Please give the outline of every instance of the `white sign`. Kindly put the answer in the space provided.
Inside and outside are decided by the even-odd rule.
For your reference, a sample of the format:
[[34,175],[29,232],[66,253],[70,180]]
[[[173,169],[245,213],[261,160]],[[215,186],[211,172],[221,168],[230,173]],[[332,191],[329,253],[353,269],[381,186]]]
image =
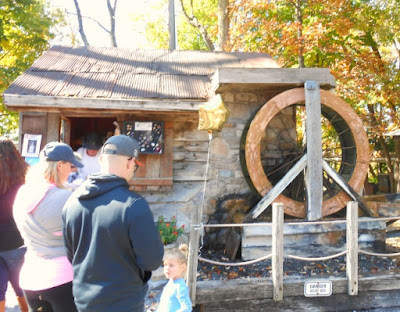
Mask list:
[[330,296],[332,293],[332,282],[330,281],[315,281],[311,282],[305,282],[304,287],[304,294],[306,297],[325,296]]
[[39,155],[42,136],[43,135],[25,134],[24,135],[22,148],[22,152],[21,155],[25,157],[38,157]]
[[151,122],[135,122],[135,129],[133,130],[138,131],[152,131],[153,123]]

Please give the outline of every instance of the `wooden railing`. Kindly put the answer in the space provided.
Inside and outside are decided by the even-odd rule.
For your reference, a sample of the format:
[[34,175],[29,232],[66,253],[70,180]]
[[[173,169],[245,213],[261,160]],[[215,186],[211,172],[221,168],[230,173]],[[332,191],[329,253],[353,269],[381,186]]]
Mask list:
[[[346,220],[336,220],[331,222],[346,222],[346,244],[344,250],[336,254],[324,257],[312,258],[284,254],[284,237],[283,233],[284,225],[284,209],[283,204],[275,203],[272,206],[272,223],[222,224],[210,224],[204,225],[200,223],[192,225],[190,235],[189,250],[188,273],[188,285],[193,305],[196,305],[196,291],[197,269],[198,261],[208,262],[216,265],[235,266],[247,265],[262,261],[271,258],[272,264],[273,299],[278,301],[283,299],[283,261],[285,257],[305,261],[324,261],[346,255],[346,275],[349,295],[358,295],[358,254],[361,253],[369,255],[385,257],[400,256],[400,253],[376,253],[359,250],[358,243],[358,206],[357,202],[352,201],[347,203],[347,213]],[[259,225],[272,226],[272,253],[251,261],[241,262],[220,262],[204,258],[198,255],[199,239],[205,227],[234,227],[261,226]],[[393,217],[389,218],[375,218],[378,220],[389,220],[400,219],[400,217]],[[311,221],[302,223],[306,224],[317,224],[321,221]],[[196,214],[191,218],[196,221]],[[299,225],[299,221],[292,224]],[[291,225],[289,222],[285,225]]]

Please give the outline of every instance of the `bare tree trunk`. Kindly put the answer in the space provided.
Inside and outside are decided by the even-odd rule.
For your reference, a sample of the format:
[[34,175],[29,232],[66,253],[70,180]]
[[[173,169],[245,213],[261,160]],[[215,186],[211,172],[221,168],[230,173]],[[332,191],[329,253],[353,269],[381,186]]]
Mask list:
[[[384,158],[385,158],[387,167],[390,184],[390,187],[392,193],[395,188],[397,188],[394,177],[394,170],[393,165],[388,147],[382,135],[376,135],[382,150]],[[369,104],[367,106],[369,113],[369,115],[371,119],[372,125],[378,127],[378,123],[375,117],[375,113],[374,106],[375,105]]]
[[107,7],[109,12],[110,20],[110,29],[109,33],[111,42],[111,46],[116,47],[117,47],[117,43],[116,39],[115,28],[116,23],[115,16],[115,12],[117,4],[117,0],[114,0],[114,6],[111,5],[110,0],[107,0]]
[[396,165],[395,167],[396,169],[394,173],[394,178],[395,184],[393,188],[392,187],[392,192],[399,193],[400,193],[400,150],[400,138],[398,137],[396,137],[392,140],[394,140],[395,153],[397,157]]
[[188,14],[186,9],[183,4],[183,0],[180,0],[180,2],[184,16],[185,16],[189,24],[198,29],[210,52],[215,50],[214,44],[210,38],[208,33],[205,27],[201,24],[193,13],[193,4],[191,0],[191,7],[192,11],[190,15]]
[[169,0],[169,4],[168,8],[169,14],[168,28],[169,30],[169,48],[170,50],[174,50],[177,48],[176,39],[176,34],[175,15],[175,0]]
[[303,18],[301,6],[302,2],[302,0],[297,0],[297,2],[293,5],[295,5],[296,13],[296,18],[299,23],[298,34],[297,34],[299,42],[299,51],[298,58],[299,68],[305,68],[304,55],[304,40],[302,31],[303,29]]
[[79,27],[79,32],[83,41],[84,45],[86,46],[90,46],[90,45],[85,34],[83,26],[82,17],[80,10],[80,9],[79,5],[78,0],[73,0],[74,2],[77,14],[78,23]]
[[229,25],[230,23],[228,6],[229,4],[229,0],[218,0],[218,50],[221,51],[226,51],[226,46],[228,41],[229,29]]

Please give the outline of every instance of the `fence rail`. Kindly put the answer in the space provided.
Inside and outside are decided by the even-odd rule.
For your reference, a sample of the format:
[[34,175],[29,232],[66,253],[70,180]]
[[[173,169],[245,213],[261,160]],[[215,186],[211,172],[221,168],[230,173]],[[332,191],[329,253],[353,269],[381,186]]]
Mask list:
[[[272,226],[272,253],[250,261],[240,262],[224,262],[216,261],[204,258],[198,255],[192,255],[191,261],[196,261],[195,265],[189,261],[188,272],[188,279],[190,292],[193,304],[196,302],[196,287],[197,261],[202,261],[217,265],[234,266],[240,266],[252,264],[272,258],[272,264],[273,296],[274,300],[279,301],[283,299],[283,262],[284,258],[290,258],[305,261],[324,261],[346,255],[346,275],[349,295],[358,295],[358,253],[362,254],[385,257],[400,256],[400,253],[377,253],[365,251],[358,248],[358,223],[363,221],[358,219],[358,203],[353,201],[347,203],[347,213],[346,220],[321,221],[299,222],[292,222],[284,223],[284,206],[280,203],[274,203],[272,206],[272,223],[265,222],[259,223],[225,224],[193,225],[191,231],[199,237],[205,227],[240,227],[263,226]],[[346,223],[346,241],[345,250],[335,254],[323,257],[304,257],[287,254],[284,254],[283,242],[284,238],[283,230],[284,226],[296,226],[308,224],[322,224],[324,223]],[[389,217],[387,218],[374,218],[374,220],[399,220],[400,217]],[[197,243],[196,248],[192,245],[193,251],[198,249],[198,244],[199,240],[195,241],[191,240],[191,243]]]

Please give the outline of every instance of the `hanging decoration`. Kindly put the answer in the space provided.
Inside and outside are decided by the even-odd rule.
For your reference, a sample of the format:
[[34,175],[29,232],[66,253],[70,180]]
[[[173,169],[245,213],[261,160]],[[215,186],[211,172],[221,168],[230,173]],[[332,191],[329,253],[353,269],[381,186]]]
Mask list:
[[217,95],[213,97],[210,101],[203,105],[199,107],[199,124],[198,129],[200,130],[217,131],[221,131],[229,115],[229,110],[225,106],[222,99],[221,95],[217,93]]

